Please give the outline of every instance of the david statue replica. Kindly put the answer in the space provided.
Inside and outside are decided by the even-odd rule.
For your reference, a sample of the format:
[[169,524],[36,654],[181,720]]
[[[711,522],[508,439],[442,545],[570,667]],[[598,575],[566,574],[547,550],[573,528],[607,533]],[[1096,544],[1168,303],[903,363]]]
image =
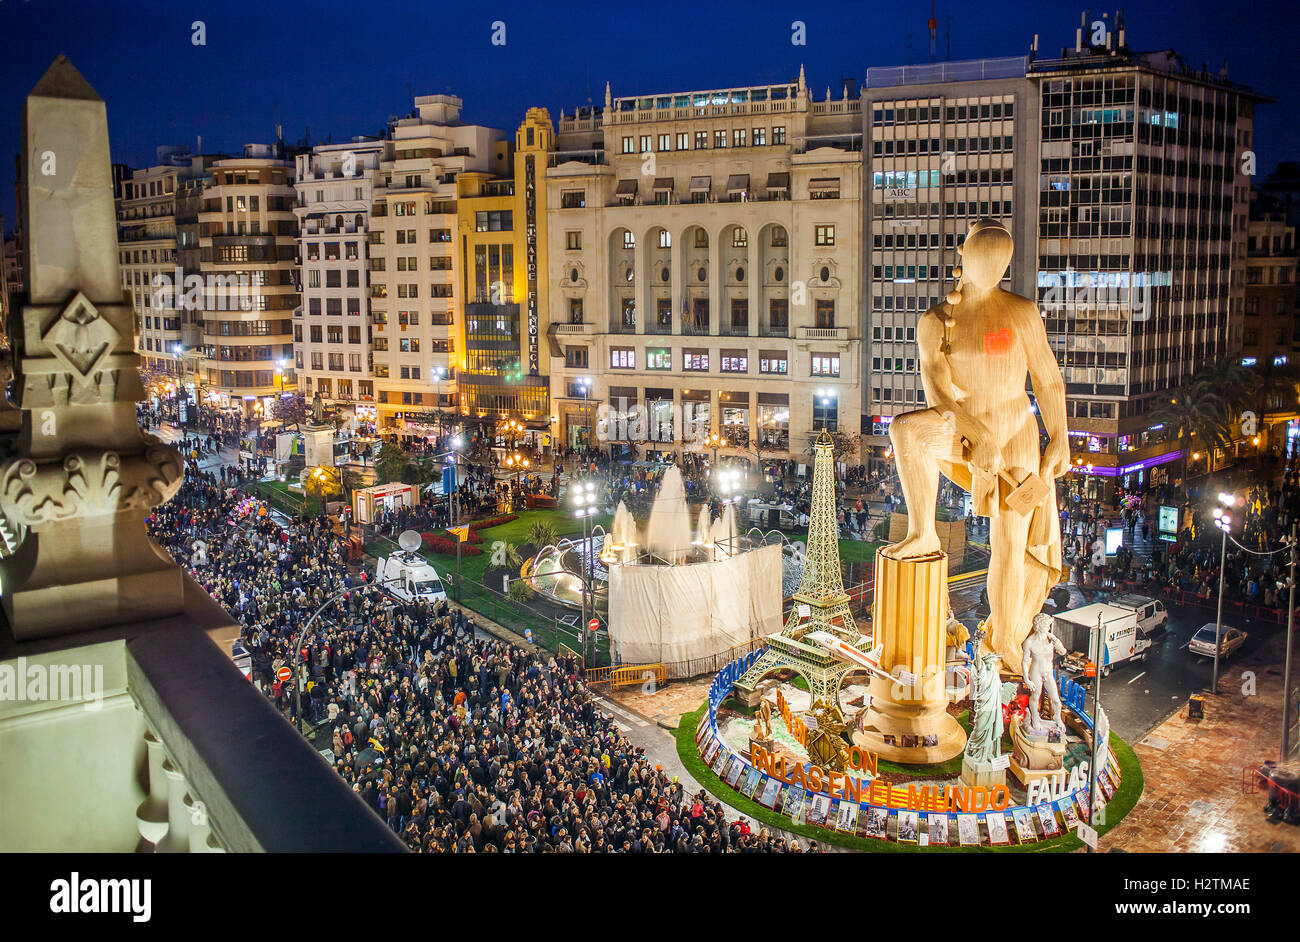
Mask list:
[[[1023,643],[1031,621],[1063,574],[1054,480],[1069,471],[1064,383],[1035,302],[998,287],[1013,255],[1010,231],[993,219],[982,219],[972,224],[962,246],[957,288],[943,302],[919,317],[917,334],[922,380],[929,408],[897,416],[889,430],[909,517],[905,539],[881,551],[885,556],[901,561],[933,556],[941,550],[933,519],[940,473],[972,494],[975,515],[991,517],[990,538],[988,644],[1012,673],[1020,673]],[[1031,379],[1038,412],[1033,411],[1026,390],[1026,378]],[[1049,439],[1041,456],[1039,416]]]

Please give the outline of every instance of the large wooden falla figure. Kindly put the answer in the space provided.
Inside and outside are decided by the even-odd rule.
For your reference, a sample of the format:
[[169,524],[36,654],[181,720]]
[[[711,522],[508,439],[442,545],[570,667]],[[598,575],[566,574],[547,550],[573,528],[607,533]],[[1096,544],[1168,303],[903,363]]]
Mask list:
[[[939,553],[934,514],[940,472],[973,495],[974,514],[991,518],[990,541],[988,643],[1011,672],[1020,672],[1023,643],[1050,590],[1062,578],[1061,549],[1053,480],[1069,470],[1064,384],[1036,303],[998,287],[1014,253],[1011,233],[996,220],[982,219],[972,224],[962,247],[957,287],[918,320],[917,336],[923,384],[929,408],[900,415],[891,423],[890,434],[908,513],[908,530],[904,540],[881,551],[897,561]],[[1040,456],[1040,426],[1025,389],[1028,375],[1049,442]]]

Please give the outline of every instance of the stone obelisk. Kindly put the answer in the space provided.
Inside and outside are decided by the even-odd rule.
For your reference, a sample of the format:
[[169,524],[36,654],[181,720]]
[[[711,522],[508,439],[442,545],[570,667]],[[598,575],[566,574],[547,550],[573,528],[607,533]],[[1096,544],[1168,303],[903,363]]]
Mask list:
[[107,121],[104,102],[65,57],[58,57],[25,101],[20,187],[26,255],[24,295],[11,316],[14,369],[12,397],[23,417],[14,456],[0,464],[0,510],[22,540],[12,555],[0,560],[1,603],[15,640],[23,641],[90,627],[113,625],[173,615],[183,610],[183,572],[148,538],[143,521],[152,507],[170,498],[180,487],[184,466],[175,450],[144,434],[138,426],[134,404],[144,397],[134,345],[134,316],[120,281]]

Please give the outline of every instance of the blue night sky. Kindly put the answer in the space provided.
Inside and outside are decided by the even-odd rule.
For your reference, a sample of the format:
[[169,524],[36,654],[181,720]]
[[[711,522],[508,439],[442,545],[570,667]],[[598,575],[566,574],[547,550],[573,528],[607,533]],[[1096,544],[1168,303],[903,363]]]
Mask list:
[[[57,53],[65,53],[107,102],[113,161],[147,167],[160,143],[194,146],[199,134],[206,152],[235,151],[248,141],[272,141],[277,120],[290,143],[310,132],[314,142],[380,132],[387,116],[409,112],[413,95],[452,92],[464,99],[464,120],[512,130],[530,105],[545,105],[555,118],[590,99],[601,104],[607,79],[616,96],[786,81],[796,76],[801,63],[818,98],[846,77],[863,78],[867,67],[929,62],[927,0],[886,4],[799,2],[713,5],[697,2],[612,3],[414,2],[186,2],[0,0],[0,209],[10,230],[14,220],[13,155],[19,150],[22,100]],[[1262,176],[1283,159],[1300,159],[1294,59],[1298,35],[1294,5],[1271,0],[1245,5],[1205,0],[1141,0],[1124,7],[1130,45],[1139,50],[1174,48],[1192,67],[1229,65],[1229,77],[1274,99],[1258,112],[1256,149]],[[955,60],[1025,54],[1037,31],[1041,56],[1054,56],[1072,40],[1083,6],[1060,2],[947,3],[939,3],[938,58]],[[206,25],[206,46],[191,44],[191,24],[198,19]],[[793,20],[806,23],[807,45],[791,45]],[[492,22],[506,22],[506,45],[491,45]],[[951,22],[950,54],[945,54],[945,21]]]

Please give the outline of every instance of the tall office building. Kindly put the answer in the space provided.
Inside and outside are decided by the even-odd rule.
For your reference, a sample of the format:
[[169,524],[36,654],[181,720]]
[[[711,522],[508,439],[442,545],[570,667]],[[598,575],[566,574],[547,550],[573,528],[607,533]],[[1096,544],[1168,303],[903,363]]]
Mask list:
[[[1103,20],[1083,24],[1057,59],[1033,58],[1028,73],[1038,92],[1038,298],[1044,310],[1048,335],[1064,374],[1075,464],[1093,467],[1082,482],[1088,495],[1108,495],[1113,484],[1140,489],[1164,480],[1168,464],[1183,454],[1169,429],[1147,416],[1202,365],[1234,354],[1239,345],[1244,292],[1249,182],[1238,166],[1239,155],[1252,147],[1255,94],[1219,75],[1187,68],[1173,52],[1131,52],[1123,23]],[[1223,455],[1203,455],[1218,466]]]
[[841,97],[814,101],[801,74],[791,83],[614,98],[607,87],[604,109],[583,109],[560,120],[559,144],[547,173],[554,415],[563,445],[612,444],[619,450],[644,448],[646,454],[699,450],[698,441],[715,432],[726,440],[722,450],[766,457],[805,457],[818,429],[858,434],[860,421],[861,150],[860,101],[847,84]]
[[864,156],[871,195],[864,209],[872,254],[869,284],[871,331],[869,400],[873,453],[884,454],[892,415],[925,406],[914,333],[916,318],[952,288],[953,252],[973,219],[989,215],[1010,225],[1017,249],[1004,288],[1038,300],[1067,388],[1068,421],[1077,479],[1089,495],[1109,494],[1108,483],[1140,488],[1163,480],[1164,467],[1182,454],[1165,429],[1145,416],[1202,363],[1231,355],[1239,343],[1244,279],[1248,179],[1237,172],[1236,159],[1251,143],[1255,94],[1217,75],[1186,69],[1174,53],[1133,53],[1121,22],[1103,16],[1078,31],[1074,45],[1053,58],[1040,57],[1036,46],[1028,57],[868,70],[863,118],[872,141]]
[[550,397],[550,355],[544,340],[549,326],[549,284],[547,278],[547,190],[545,184],[548,156],[555,146],[555,131],[547,110],[532,107],[517,130],[504,175],[470,171],[457,176],[458,197],[460,293],[464,300],[456,334],[460,349],[459,402],[462,421],[487,425],[513,418],[527,429],[522,437],[544,448],[549,442],[551,420]]
[[1294,369],[1300,355],[1300,285],[1296,231],[1286,218],[1287,203],[1255,190],[1249,221],[1242,326],[1241,364],[1256,370],[1261,380],[1257,404],[1259,440],[1252,437],[1242,454],[1251,454],[1255,447],[1287,449],[1300,434],[1300,419]]
[[294,366],[304,395],[310,399],[318,391],[324,400],[359,412],[361,418],[373,419],[374,390],[371,371],[370,320],[367,241],[374,175],[385,146],[381,140],[358,138],[349,143],[321,145],[296,157],[296,177],[299,256],[302,267],[302,304],[293,312]]
[[199,219],[200,259],[205,282],[202,333],[205,397],[215,407],[240,409],[247,416],[270,416],[274,397],[294,385],[292,317],[299,300],[293,161],[280,158],[281,147],[249,144],[242,157],[217,160],[211,168],[211,182],[205,189]]
[[941,301],[954,284],[952,272],[969,224],[982,217],[996,218],[1012,231],[1016,250],[1002,288],[1033,297],[1036,179],[1030,169],[1036,161],[1037,102],[1026,76],[1027,58],[1017,57],[910,67],[868,69],[863,97],[864,159],[864,247],[870,245],[864,295],[871,340],[864,350],[866,374],[863,429],[869,458],[883,458],[889,451],[888,427],[894,416],[927,406],[916,344],[917,318]]
[[460,122],[462,99],[449,95],[417,96],[413,114],[391,122],[381,162],[375,173],[369,240],[373,371],[377,427],[425,434],[436,430],[435,396],[441,395],[445,405],[455,405],[460,363],[455,344],[458,272],[457,175],[473,170],[493,175],[505,171],[508,153],[500,131]]

